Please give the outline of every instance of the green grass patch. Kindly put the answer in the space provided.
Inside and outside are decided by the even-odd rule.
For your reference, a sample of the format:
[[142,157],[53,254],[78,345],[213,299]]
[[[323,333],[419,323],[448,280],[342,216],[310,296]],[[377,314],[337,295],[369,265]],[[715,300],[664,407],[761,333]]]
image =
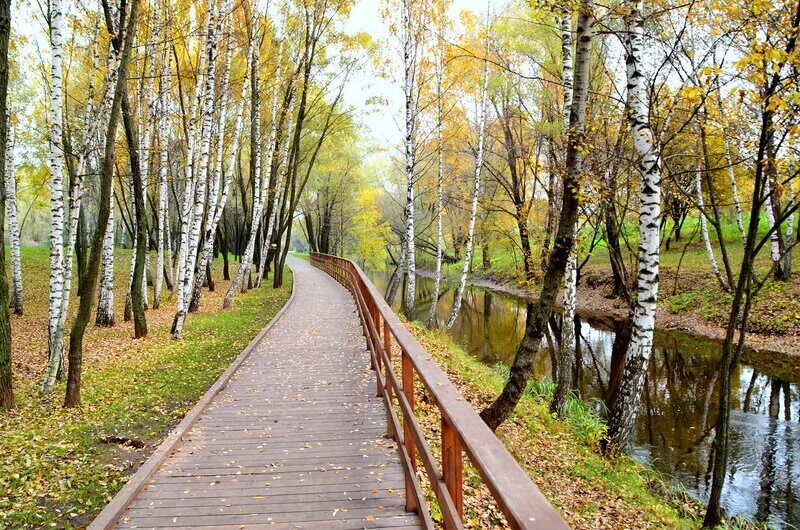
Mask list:
[[61,383],[50,397],[44,399],[38,395],[38,381],[19,381],[16,390],[17,408],[0,415],[0,513],[0,528],[45,527],[72,528],[86,526],[124,483],[143,460],[142,452],[123,445],[103,443],[101,438],[110,435],[145,441],[150,451],[184,415],[249,342],[285,304],[291,292],[291,272],[286,269],[284,287],[274,290],[270,288],[254,289],[239,297],[232,310],[190,316],[182,340],[168,340],[168,329],[150,329],[151,335],[162,337],[141,349],[132,348],[131,356],[102,366],[85,365],[81,407],[69,410],[60,407],[65,387]]

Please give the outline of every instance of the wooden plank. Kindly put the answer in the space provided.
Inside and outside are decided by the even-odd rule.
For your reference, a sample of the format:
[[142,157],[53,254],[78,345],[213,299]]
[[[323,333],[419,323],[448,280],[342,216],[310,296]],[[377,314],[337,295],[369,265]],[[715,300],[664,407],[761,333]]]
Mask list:
[[224,388],[213,396],[148,479],[128,501],[116,527],[176,528],[258,528],[420,528],[419,517],[406,511],[403,468],[396,442],[384,437],[387,431],[385,404],[375,397],[375,382],[351,296],[325,274],[293,259],[295,295],[283,318],[253,347],[253,353],[232,372]]

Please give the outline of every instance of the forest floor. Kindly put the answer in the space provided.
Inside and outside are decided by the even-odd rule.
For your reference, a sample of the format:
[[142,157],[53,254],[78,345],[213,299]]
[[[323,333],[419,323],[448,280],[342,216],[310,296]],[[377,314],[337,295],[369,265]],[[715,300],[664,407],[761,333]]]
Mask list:
[[[12,316],[12,351],[16,408],[0,415],[0,492],[0,528],[50,527],[73,528],[86,526],[120,488],[238,354],[283,306],[291,294],[291,273],[287,269],[284,287],[254,289],[236,298],[232,310],[220,310],[229,282],[222,280],[221,259],[214,263],[215,292],[204,289],[200,312],[190,315],[181,341],[173,341],[169,334],[176,301],[163,299],[160,308],[147,310],[148,337],[134,341],[131,322],[122,322],[122,318],[131,253],[117,250],[115,269],[115,328],[100,328],[90,324],[86,334],[81,407],[63,410],[64,382],[59,383],[51,395],[42,397],[38,390],[43,376],[47,347],[48,248],[24,248],[23,256],[25,316]],[[70,305],[73,313],[78,303],[74,297]],[[231,263],[233,273],[238,263]]]
[[[685,234],[683,241],[674,242],[669,251],[662,249],[658,308],[656,322],[659,329],[678,330],[696,336],[720,340],[724,338],[732,295],[722,290],[713,274],[702,242]],[[800,276],[795,272],[788,281],[768,280],[754,300],[748,327],[747,346],[751,350],[780,353],[790,356],[800,355],[796,346],[800,337]],[[623,319],[628,317],[628,307],[623,300],[612,296],[613,281],[606,249],[598,246],[581,271],[578,296],[578,311],[581,316]],[[481,268],[482,258],[481,249],[477,248],[469,284],[533,299],[538,296],[539,284],[537,280],[525,281],[517,248],[500,248],[492,251],[489,269]],[[741,259],[742,245],[737,233],[733,233],[727,243],[730,259],[735,274]],[[770,265],[768,247],[760,253],[756,263],[758,272],[762,276],[768,273]],[[444,266],[445,278],[457,282],[464,262]],[[628,254],[626,264],[629,274],[635,273],[636,263],[632,254]],[[423,262],[418,270],[419,274],[432,275],[430,263]],[[719,244],[715,246],[716,257],[720,260]],[[683,232],[690,235],[693,231],[687,225]],[[534,255],[538,264],[538,249],[534,249]]]
[[[497,434],[545,495],[559,510],[569,525],[576,529],[630,529],[663,528],[677,529],[700,528],[703,507],[673,480],[625,456],[607,460],[599,454],[598,444],[606,429],[586,402],[570,399],[565,420],[556,419],[548,410],[552,388],[531,383],[515,412],[498,430]],[[407,324],[417,338],[475,409],[480,410],[491,402],[502,389],[506,379],[503,374],[475,359],[456,344],[443,331],[429,330],[419,323]],[[502,516],[473,470],[467,467],[465,471],[465,513],[468,527],[486,529],[504,529]],[[419,401],[422,414],[420,421],[423,428],[436,429],[435,407],[423,398]]]

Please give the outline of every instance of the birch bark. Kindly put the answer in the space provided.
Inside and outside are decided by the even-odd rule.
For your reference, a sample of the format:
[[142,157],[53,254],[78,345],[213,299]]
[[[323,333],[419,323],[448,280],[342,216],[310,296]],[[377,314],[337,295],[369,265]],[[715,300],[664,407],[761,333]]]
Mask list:
[[416,300],[416,271],[414,201],[416,142],[416,130],[417,112],[415,99],[416,65],[417,42],[412,19],[410,0],[403,0],[404,56],[405,133],[405,162],[406,184],[405,228],[407,285],[405,310],[409,318],[413,318]]
[[62,0],[50,0],[51,75],[50,114],[50,191],[51,195],[50,268],[48,322],[48,362],[42,388],[43,393],[51,391],[62,362],[63,354],[63,329],[61,325],[61,315],[64,287],[64,203],[63,180],[64,149],[63,142],[63,98],[62,89],[63,35],[65,24]]
[[[213,256],[213,249],[217,228],[227,202],[230,184],[232,180],[234,161],[238,153],[244,114],[244,100],[248,78],[246,74],[242,84],[239,101],[240,105],[234,127],[231,153],[228,165],[228,170],[223,181],[224,132],[227,118],[228,98],[233,41],[231,28],[228,26],[226,41],[226,55],[219,114],[216,159],[211,181],[211,188],[209,198],[209,206],[210,218],[207,222],[204,235],[202,252],[189,310],[194,312],[199,308],[203,283],[204,285],[207,271]],[[232,13],[233,5],[232,1],[226,0],[226,12]]]
[[724,291],[729,291],[730,287],[722,274],[714,253],[708,230],[705,206],[703,196],[701,172],[697,171],[695,174],[695,190],[697,205],[699,212],[699,217],[701,234],[706,252],[713,272],[718,282]]
[[10,255],[12,279],[12,293],[10,306],[16,315],[22,315],[24,310],[23,303],[23,282],[20,249],[20,229],[17,202],[14,150],[15,143],[10,118],[7,121],[6,164],[5,180],[6,192],[6,209],[8,217],[8,232],[10,247]]
[[158,176],[159,182],[157,224],[157,243],[156,274],[154,288],[153,305],[156,309],[160,307],[161,294],[164,280],[165,265],[165,236],[167,232],[165,224],[167,220],[166,212],[168,205],[168,189],[167,185],[168,167],[169,128],[168,89],[171,76],[171,58],[168,46],[164,45],[162,54],[158,103],[159,107],[158,118],[158,127],[159,131],[158,138],[159,151]]
[[652,353],[659,279],[659,261],[661,202],[661,170],[660,147],[650,125],[646,78],[642,68],[643,57],[645,53],[643,21],[641,15],[641,0],[625,0],[628,8],[624,43],[626,52],[629,118],[633,143],[642,177],[639,189],[639,246],[636,297],[631,320],[632,332],[622,378],[610,412],[608,434],[608,440],[613,450],[624,447],[631,436],[640,405],[647,361]]
[[112,191],[109,207],[109,217],[103,240],[102,253],[102,274],[99,287],[100,291],[98,304],[95,321],[96,325],[100,326],[111,327],[115,326],[114,305],[114,230],[115,224],[114,220],[113,193]]
[[467,278],[470,268],[474,246],[474,235],[478,209],[478,202],[481,186],[481,178],[483,165],[488,91],[489,69],[488,56],[489,50],[490,28],[489,14],[487,12],[485,54],[479,100],[477,120],[478,130],[478,141],[474,175],[474,181],[471,205],[471,209],[464,262],[458,287],[455,296],[452,312],[446,325],[446,329],[451,329],[457,319],[462,303],[463,293],[466,286]]
[[[556,387],[550,406],[550,411],[562,417],[572,380],[574,354],[576,343],[575,317],[577,297],[577,245],[573,245],[566,263],[564,276],[563,307],[561,329],[561,339],[558,345],[558,351],[555,357],[558,361]],[[569,10],[561,19],[562,45],[562,81],[564,88],[564,101],[562,116],[566,133],[569,134],[571,109],[573,100],[573,84],[574,70],[572,56],[572,14]],[[573,227],[573,237],[577,237],[577,222]]]
[[[266,192],[266,187],[271,179],[272,165],[271,161],[274,157],[278,123],[277,114],[277,92],[279,88],[279,83],[277,77],[273,88],[271,106],[271,125],[267,157],[262,162],[260,129],[257,125],[253,130],[258,138],[253,145],[257,146],[255,155],[254,195],[250,231],[246,247],[238,270],[230,285],[223,302],[223,308],[229,308],[237,289],[243,286],[243,282],[250,273],[258,230],[262,215]],[[260,103],[257,96],[258,91],[259,79],[257,68],[258,60],[258,50],[253,47],[252,56],[252,87],[254,91],[252,114],[251,118],[256,124],[260,124]],[[261,175],[263,162],[267,165],[268,172],[266,176]],[[254,35],[258,26],[254,24]]]
[[[212,121],[213,117],[217,43],[216,33],[219,28],[209,22],[209,33],[207,41],[207,70],[205,76],[205,87],[203,91],[202,118],[200,133],[200,149],[199,170],[196,181],[192,225],[189,233],[186,259],[182,281],[178,286],[178,306],[172,328],[172,337],[176,339],[180,338],[184,326],[190,300],[196,267],[201,225],[204,217],[207,186],[207,179],[210,154]],[[208,19],[212,19],[216,14],[211,12]]]

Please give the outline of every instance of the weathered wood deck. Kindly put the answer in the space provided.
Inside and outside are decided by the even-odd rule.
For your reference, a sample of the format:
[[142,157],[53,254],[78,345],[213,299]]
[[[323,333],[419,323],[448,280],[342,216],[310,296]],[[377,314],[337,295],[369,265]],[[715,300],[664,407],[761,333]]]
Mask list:
[[302,260],[291,259],[296,291],[289,306],[236,370],[230,380],[201,412],[192,426],[135,496],[115,522],[103,521],[103,513],[94,527],[141,528],[318,528],[419,528],[419,517],[405,512],[404,472],[395,443],[384,436],[387,430],[385,404],[376,395],[375,381],[353,298],[339,283]]

